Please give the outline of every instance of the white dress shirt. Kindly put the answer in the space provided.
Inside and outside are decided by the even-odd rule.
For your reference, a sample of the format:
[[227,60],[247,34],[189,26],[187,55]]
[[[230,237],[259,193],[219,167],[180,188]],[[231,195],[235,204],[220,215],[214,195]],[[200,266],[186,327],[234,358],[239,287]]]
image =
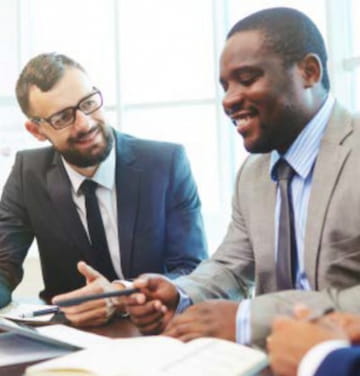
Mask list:
[[[116,191],[115,173],[116,161],[115,148],[113,147],[109,155],[99,166],[95,174],[91,179],[99,184],[96,193],[103,222],[111,259],[115,271],[119,278],[123,280],[123,275],[121,267],[120,254],[120,247],[118,229],[117,200]],[[79,190],[82,183],[87,177],[80,174],[76,171],[62,158],[65,168],[70,180],[72,188],[72,197],[82,223],[90,240],[86,216],[85,197]]]

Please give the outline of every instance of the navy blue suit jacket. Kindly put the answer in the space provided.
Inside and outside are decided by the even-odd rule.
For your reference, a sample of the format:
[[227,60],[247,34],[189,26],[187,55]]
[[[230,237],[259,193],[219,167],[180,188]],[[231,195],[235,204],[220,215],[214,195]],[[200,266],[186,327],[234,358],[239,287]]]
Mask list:
[[[166,274],[171,278],[191,272],[207,254],[197,189],[183,147],[170,143],[142,140],[126,135],[114,132],[116,139],[116,181],[121,264],[125,279],[133,278],[144,272],[154,272]],[[71,185],[59,154],[51,147],[18,152],[12,171],[4,188],[0,204],[0,305],[6,304],[11,296],[11,292],[21,280],[23,274],[22,263],[35,236],[38,245],[45,288],[40,295],[47,300],[57,294],[72,290],[84,285],[85,281],[75,268],[78,260],[85,260],[92,265],[93,261],[89,240],[72,199]]]
[[334,351],[329,354],[328,355],[321,364],[316,373],[315,376],[360,376],[360,346],[351,346],[353,347],[342,348]]

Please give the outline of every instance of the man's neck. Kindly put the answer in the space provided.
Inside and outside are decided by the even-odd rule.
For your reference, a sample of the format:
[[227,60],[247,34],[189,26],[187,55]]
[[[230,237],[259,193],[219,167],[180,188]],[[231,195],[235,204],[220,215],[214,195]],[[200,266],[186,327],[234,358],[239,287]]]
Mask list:
[[75,171],[82,175],[90,178],[90,177],[94,176],[94,175],[97,170],[99,166],[99,164],[95,165],[96,166],[84,167],[79,167],[75,165],[71,164],[69,164]]

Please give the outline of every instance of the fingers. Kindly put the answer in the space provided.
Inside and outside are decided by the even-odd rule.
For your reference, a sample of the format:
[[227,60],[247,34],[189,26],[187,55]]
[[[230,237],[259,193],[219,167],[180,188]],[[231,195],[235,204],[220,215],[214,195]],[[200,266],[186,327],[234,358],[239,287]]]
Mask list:
[[204,337],[208,334],[207,330],[210,329],[204,327],[200,319],[197,318],[190,315],[185,312],[185,313],[179,315],[172,319],[166,327],[163,333],[164,335],[176,338],[184,342],[190,341],[196,338]]
[[81,311],[68,310],[64,312],[66,317],[73,325],[81,327],[82,326],[94,326],[101,325],[107,322],[113,313],[114,311],[109,308],[108,305],[103,303],[101,306],[93,307],[92,309]]
[[156,301],[149,301],[143,304],[139,305],[131,305],[127,304],[126,307],[127,312],[131,315],[134,320],[132,321],[136,324],[141,321],[147,321],[146,317],[154,314],[163,315],[167,312],[167,308],[159,301],[155,300]]
[[151,300],[153,298],[150,292],[150,283],[151,285],[152,290],[154,290],[154,283],[150,281],[152,280],[152,276],[154,275],[148,274],[146,274],[141,276],[133,281],[133,286],[134,288],[138,288],[142,291],[141,292],[133,294],[127,297],[124,297],[123,301],[125,305],[133,306],[134,305],[143,305],[147,300]]
[[60,307],[61,311],[68,314],[78,314],[89,311],[95,310],[101,307],[106,307],[106,303],[105,299],[98,299],[100,300],[96,300],[85,302],[81,304],[71,306],[67,307]]
[[191,332],[191,328],[192,328],[191,324],[187,323],[175,323],[174,320],[169,323],[169,325],[165,328],[164,335],[170,336],[175,338],[179,338],[183,336],[185,336]]
[[175,333],[171,332],[166,332],[166,331],[162,334],[164,335],[172,337],[178,339],[183,342],[188,342],[194,340],[194,339],[203,337],[203,334],[200,332],[186,330],[184,327],[184,332],[181,331],[181,330]]
[[97,283],[97,281],[95,281],[90,284],[84,286],[78,289],[65,293],[57,295],[53,297],[52,302],[53,304],[57,304],[58,301],[62,300],[75,298],[95,293],[100,293],[104,292],[104,287],[102,283]]
[[294,320],[288,317],[283,316],[279,316],[274,319],[272,325],[272,331],[276,331],[283,330],[291,323],[294,321]]
[[143,293],[150,297],[154,296],[152,294],[158,290],[162,282],[162,278],[154,277],[154,275],[149,274],[147,275],[143,275],[138,278],[134,280],[133,285],[135,288],[139,288],[142,292]]
[[143,305],[146,301],[146,295],[142,293],[136,293],[129,296],[126,296],[122,297],[122,301],[125,306],[134,306]]
[[82,296],[86,294],[88,290],[87,290],[86,286],[83,287],[79,289],[75,290],[74,290],[70,292],[57,295],[52,298],[52,304],[58,304],[59,301],[75,298]]
[[147,301],[154,300],[167,300],[167,294],[162,291],[168,286],[172,286],[171,282],[170,282],[164,277],[159,275],[153,274],[144,274],[138,278],[133,281],[133,288],[138,288],[142,291],[139,293],[133,294],[126,299],[126,305],[139,305],[143,304]]
[[146,275],[143,275],[133,281],[133,287],[137,288],[142,289],[146,288],[149,282],[150,277]]
[[146,334],[159,334],[165,327],[167,323],[171,316],[165,307],[158,301],[149,301],[142,305],[130,305],[126,306],[126,311],[130,314],[130,318],[133,323],[138,327],[141,333]]
[[75,326],[94,326],[106,323],[116,310],[115,306],[110,299],[101,299],[97,300],[91,301],[85,303],[68,307],[62,307],[61,310],[65,315],[68,320]]
[[294,307],[294,310],[293,310],[295,318],[301,320],[305,320],[311,315],[311,311],[306,305],[301,303],[297,303]]
[[98,278],[105,278],[104,276],[92,267],[83,261],[80,261],[77,265],[78,271],[86,278],[86,282],[89,283],[93,281]]

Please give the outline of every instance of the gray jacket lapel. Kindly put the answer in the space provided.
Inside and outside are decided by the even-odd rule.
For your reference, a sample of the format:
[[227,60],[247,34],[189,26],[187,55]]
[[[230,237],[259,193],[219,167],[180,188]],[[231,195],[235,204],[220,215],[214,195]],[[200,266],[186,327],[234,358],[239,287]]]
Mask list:
[[352,131],[351,120],[350,114],[336,104],[323,139],[321,143],[319,154],[316,161],[309,203],[304,244],[305,270],[312,288],[317,288],[316,274],[317,266],[316,266],[323,226],[326,216],[327,209],[339,174],[345,161],[351,150],[347,144],[343,143],[344,139],[350,135]]
[[[262,251],[259,257],[260,262],[255,265],[257,270],[256,274],[259,278],[257,285],[257,290],[259,293],[265,291],[276,291],[276,278],[273,277],[276,269],[275,264],[275,256],[274,243],[275,245],[274,230],[275,226],[274,221],[274,215],[276,199],[276,183],[271,180],[269,174],[270,159],[268,154],[266,158],[262,159],[262,166],[259,166],[263,171],[256,174],[258,177],[254,192],[254,203],[255,201],[254,209],[258,213],[254,213],[255,217],[262,220],[258,220],[258,227],[254,237],[256,237],[256,243],[260,244]],[[260,182],[261,177],[264,181]]]

